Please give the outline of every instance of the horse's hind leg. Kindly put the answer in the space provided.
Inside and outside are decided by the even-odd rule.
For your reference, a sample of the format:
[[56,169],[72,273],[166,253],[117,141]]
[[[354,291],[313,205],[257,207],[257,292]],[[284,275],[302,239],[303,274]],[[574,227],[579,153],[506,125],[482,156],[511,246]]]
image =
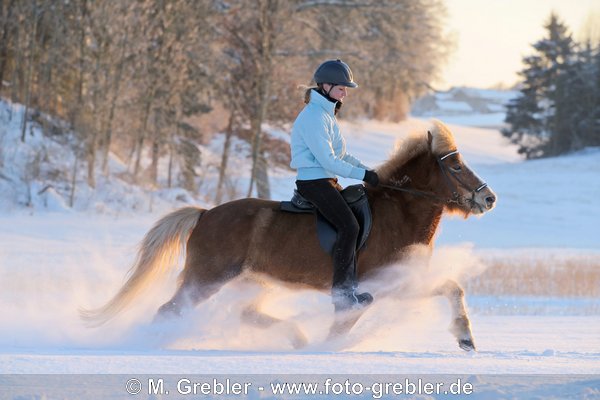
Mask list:
[[282,320],[266,314],[260,311],[260,305],[262,297],[260,297],[243,309],[241,316],[242,321],[251,325],[264,329],[266,329],[276,325],[282,326],[290,338],[292,346],[296,349],[304,348],[308,342],[306,337],[297,326],[297,324],[291,321]]
[[464,291],[456,281],[448,280],[445,284],[434,290],[433,295],[438,295],[445,296],[449,301],[452,314],[452,321],[450,326],[450,330],[456,338],[461,349],[468,351],[475,350],[475,346],[470,324],[465,305],[464,298]]
[[194,244],[188,243],[188,252],[186,258],[185,266],[180,276],[181,283],[177,291],[173,297],[159,308],[155,320],[162,319],[168,317],[181,316],[182,312],[185,308],[190,308],[195,306],[219,291],[221,287],[241,273],[241,267],[239,263],[229,263],[223,262],[218,265],[224,266],[221,268],[208,268],[211,257],[202,255]]
[[184,309],[192,307],[207,299],[219,290],[221,286],[216,284],[199,286],[186,285],[184,282],[179,288],[173,297],[159,308],[155,317],[155,321],[168,318],[170,317],[181,316]]

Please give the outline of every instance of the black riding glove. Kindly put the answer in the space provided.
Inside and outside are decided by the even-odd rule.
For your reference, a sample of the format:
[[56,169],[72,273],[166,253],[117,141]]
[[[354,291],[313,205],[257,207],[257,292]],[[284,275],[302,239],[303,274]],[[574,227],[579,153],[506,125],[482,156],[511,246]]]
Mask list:
[[366,170],[364,176],[363,181],[374,187],[378,186],[379,182],[379,178],[376,172],[371,170]]

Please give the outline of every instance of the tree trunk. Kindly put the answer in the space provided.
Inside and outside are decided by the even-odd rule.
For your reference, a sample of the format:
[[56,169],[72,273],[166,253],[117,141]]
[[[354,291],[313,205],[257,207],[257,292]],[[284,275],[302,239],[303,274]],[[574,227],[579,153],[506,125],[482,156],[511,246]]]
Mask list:
[[264,152],[261,148],[259,154],[256,171],[256,178],[257,194],[259,198],[264,199],[270,199],[271,197],[270,186],[268,174],[268,164],[264,154]]
[[152,146],[151,158],[150,175],[150,180],[153,185],[157,186],[158,182],[158,165],[160,153],[160,133],[159,128],[157,128],[153,139]]
[[223,188],[225,181],[226,177],[226,173],[229,156],[230,149],[231,145],[231,138],[233,133],[233,129],[235,117],[234,107],[233,106],[230,115],[227,129],[225,133],[225,138],[221,161],[219,172],[219,178],[216,191],[216,195],[215,200],[216,204],[221,204],[223,195]]
[[127,31],[121,45],[121,51],[116,73],[113,79],[113,91],[109,111],[108,120],[106,124],[105,141],[103,151],[102,172],[105,177],[109,176],[108,160],[112,138],[112,125],[113,123],[116,104],[118,98],[121,80],[125,62],[125,52],[128,35]]
[[270,193],[268,181],[268,170],[266,160],[264,157],[262,147],[262,124],[266,114],[270,88],[270,84],[272,65],[273,39],[274,32],[273,27],[273,20],[275,12],[278,6],[277,0],[262,0],[260,3],[260,28],[261,42],[259,54],[262,56],[258,65],[257,78],[257,106],[254,114],[251,119],[251,126],[253,131],[252,152],[252,169],[250,182],[247,197],[252,196],[253,186],[260,170],[261,180],[261,184],[257,186],[257,197],[266,199],[270,198]]
[[183,111],[181,106],[177,108],[175,121],[174,128],[170,130],[171,133],[167,144],[169,152],[168,175],[167,185],[170,189],[172,185],[172,180],[173,166],[175,154],[175,142],[179,137],[180,129],[179,129],[183,115]]
[[[47,54],[47,60],[43,66],[43,82],[39,84],[39,87],[42,92],[43,106],[41,108],[52,115],[56,115],[60,117],[64,117],[57,108],[57,86],[54,81],[55,71],[61,67],[62,61],[60,57],[62,54],[61,48],[65,39],[57,34],[53,34],[51,43],[48,44],[48,47],[42,50]],[[54,32],[60,32],[60,23],[65,21],[58,21],[57,16],[53,20],[53,28]]]
[[137,133],[137,137],[132,152],[131,157],[135,157],[134,167],[133,172],[133,178],[134,182],[138,183],[138,178],[141,162],[141,158],[145,139],[145,135],[146,123],[144,122],[142,129]]
[[95,139],[96,135],[94,135],[89,146],[87,154],[87,179],[89,187],[96,188],[96,183],[94,174],[95,158]]
[[75,158],[72,171],[71,186],[70,194],[69,199],[69,205],[72,209],[73,208],[75,199],[75,195],[77,178],[77,174],[79,157],[79,153],[78,149],[76,149],[75,156]]
[[173,145],[174,139],[172,137],[168,144],[169,151],[168,172],[167,183],[167,187],[170,188],[172,187],[172,180],[173,164],[175,149],[174,151],[175,146]]
[[78,0],[79,7],[78,24],[78,40],[77,75],[75,87],[75,97],[74,104],[69,104],[67,107],[68,118],[71,125],[74,128],[79,125],[79,120],[81,117],[81,111],[83,108],[83,89],[85,74],[85,53],[86,31],[88,11],[87,8],[87,0]]
[[8,59],[8,35],[12,21],[12,17],[15,0],[11,0],[6,7],[6,15],[3,14],[2,28],[2,32],[0,40],[0,93],[2,92],[4,75]]
[[92,100],[93,108],[92,125],[88,131],[88,135],[92,135],[88,139],[87,157],[88,171],[87,178],[89,187],[96,188],[95,171],[96,154],[98,146],[98,139],[100,130],[99,123],[100,118],[98,115],[100,112],[99,98],[100,85],[99,81],[101,53],[97,52],[95,58],[95,65],[93,75],[93,81],[95,86],[93,92]]
[[29,57],[25,80],[25,105],[22,122],[21,131],[21,141],[25,142],[27,122],[27,117],[29,110],[31,98],[31,84],[33,72],[34,61],[35,39],[37,31],[37,7],[36,0],[32,0],[32,8],[31,17],[33,26],[30,34],[28,55]]
[[149,95],[146,99],[144,110],[142,127],[137,136],[136,145],[134,148],[135,156],[135,161],[133,174],[134,178],[134,182],[137,182],[141,164],[141,160],[143,149],[143,147],[146,135],[146,130],[154,93],[154,89],[151,89]]
[[[257,178],[259,159],[260,159],[262,142],[262,118],[260,110],[259,110],[252,120],[251,125],[253,133],[252,148],[252,164],[250,181],[249,188],[247,193],[247,197],[251,197],[256,179]],[[264,109],[265,107],[262,103],[259,107],[260,109]],[[257,191],[257,197],[261,198],[259,193]]]
[[114,112],[116,101],[116,95],[112,98],[109,111],[108,120],[106,123],[106,131],[104,135],[105,139],[102,152],[102,164],[101,169],[103,176],[108,177],[109,175],[109,171],[108,162],[112,137],[112,125],[114,117]]

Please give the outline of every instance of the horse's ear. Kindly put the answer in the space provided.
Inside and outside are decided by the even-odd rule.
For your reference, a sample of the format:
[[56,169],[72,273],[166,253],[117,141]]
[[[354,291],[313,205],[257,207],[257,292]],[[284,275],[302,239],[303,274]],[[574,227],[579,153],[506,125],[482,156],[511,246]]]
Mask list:
[[432,153],[432,145],[433,137],[432,133],[428,130],[427,133],[427,140],[430,153],[431,151]]

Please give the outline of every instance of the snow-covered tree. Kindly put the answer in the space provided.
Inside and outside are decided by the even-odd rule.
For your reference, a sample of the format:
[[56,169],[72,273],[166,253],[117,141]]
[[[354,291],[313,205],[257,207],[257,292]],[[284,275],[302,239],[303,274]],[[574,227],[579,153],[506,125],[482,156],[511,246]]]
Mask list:
[[[342,58],[352,66],[361,87],[342,111],[342,115],[399,120],[406,114],[408,101],[424,89],[442,67],[448,42],[442,34],[443,0],[355,0],[351,1],[311,0],[137,0],[133,1],[89,0],[50,1],[36,0],[0,0],[0,95],[27,106],[32,111],[24,114],[22,129],[24,141],[27,125],[38,111],[68,122],[68,128],[57,129],[52,136],[75,132],[73,147],[77,153],[72,169],[72,186],[83,179],[82,168],[89,188],[95,187],[102,175],[109,178],[109,156],[111,151],[130,167],[124,178],[154,187],[171,184],[177,178],[192,192],[202,183],[195,172],[201,164],[195,146],[208,136],[227,129],[228,135],[238,135],[252,145],[252,196],[269,197],[269,162],[285,163],[287,148],[264,137],[265,125],[282,127],[291,122],[302,106],[302,94],[297,85],[309,84],[314,69],[325,59]],[[220,174],[221,188],[227,176],[225,150]],[[167,171],[159,169],[163,158],[168,158]]]
[[546,153],[550,155],[577,150],[587,146],[600,144],[593,136],[597,135],[600,124],[598,117],[598,97],[600,93],[597,86],[597,78],[600,71],[594,60],[594,52],[589,42],[578,51],[567,71],[558,77],[556,99],[555,130],[546,148]]
[[567,72],[574,58],[574,43],[568,30],[556,14],[552,13],[546,26],[547,36],[533,44],[534,54],[523,59],[525,67],[520,73],[523,78],[519,95],[508,104],[506,120],[510,127],[503,130],[503,134],[508,137],[514,142],[521,145],[520,151],[526,154],[528,158],[552,154],[558,151],[555,135],[562,129],[562,111],[557,109],[559,99],[566,91],[564,79],[558,79]]

